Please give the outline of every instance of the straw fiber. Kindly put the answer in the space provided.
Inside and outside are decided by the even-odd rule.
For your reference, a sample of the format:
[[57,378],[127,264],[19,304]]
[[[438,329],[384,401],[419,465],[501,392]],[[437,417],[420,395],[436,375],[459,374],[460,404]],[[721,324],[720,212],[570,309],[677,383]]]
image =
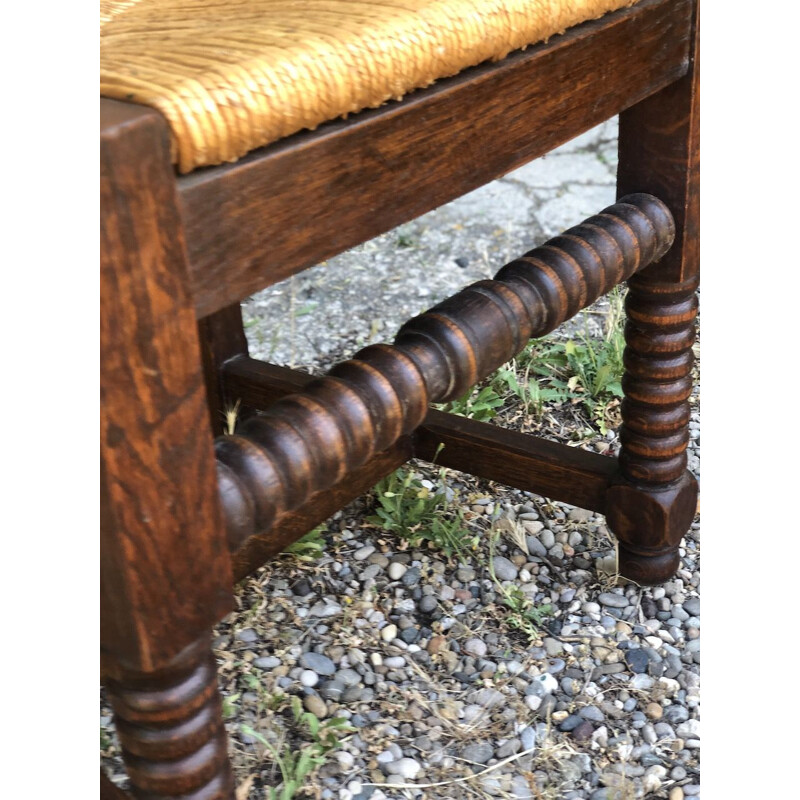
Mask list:
[[576,24],[633,3],[629,0],[332,0],[101,0],[101,95],[152,106],[165,115],[173,132],[172,155],[182,174],[204,165],[234,161],[250,151],[305,128],[313,129],[322,122],[378,105],[487,60],[499,60],[511,51],[544,40]]

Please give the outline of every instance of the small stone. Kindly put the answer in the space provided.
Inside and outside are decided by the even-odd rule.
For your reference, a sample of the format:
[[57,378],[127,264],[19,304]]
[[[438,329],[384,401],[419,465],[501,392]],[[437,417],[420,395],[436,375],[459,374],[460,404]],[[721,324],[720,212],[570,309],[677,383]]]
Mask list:
[[521,746],[520,740],[516,739],[511,739],[496,749],[496,757],[499,759],[504,759],[516,754],[520,750]]
[[[355,670],[347,668],[338,671],[335,676],[335,681],[341,683],[344,687],[349,688],[358,685],[361,681],[361,676]],[[384,662],[388,664],[389,658]],[[404,659],[399,659],[405,664]]]
[[690,616],[695,617],[700,616],[700,598],[695,596],[696,597],[691,597],[685,600],[683,604],[683,608]]
[[343,684],[335,680],[327,682],[320,690],[320,693],[327,699],[336,702],[340,701],[346,688]]
[[580,717],[584,719],[598,723],[604,723],[605,718],[601,710],[595,706],[586,706],[578,712]]
[[369,564],[360,574],[360,578],[362,582],[374,579],[381,571],[381,567],[376,564]]
[[312,588],[310,583],[307,579],[303,578],[293,584],[291,588],[294,595],[301,597],[304,597],[312,593]]
[[404,586],[411,588],[415,586],[419,581],[422,573],[418,567],[412,567],[405,572],[402,577],[401,580]]
[[546,637],[543,643],[548,656],[553,657],[560,655],[563,651],[563,644],[559,641],[550,637]]
[[584,742],[589,740],[594,732],[594,727],[588,720],[584,720],[572,731],[572,735],[576,742]]
[[300,675],[300,683],[304,686],[310,688],[316,686],[319,681],[319,675],[312,670],[304,670]]
[[327,707],[324,701],[318,696],[314,694],[310,694],[305,697],[303,702],[304,708],[315,716],[320,719],[324,718],[328,713]]
[[360,548],[353,553],[353,558],[358,561],[362,561],[366,559],[375,552],[375,546],[368,545]]
[[392,562],[389,566],[388,571],[388,575],[391,580],[400,580],[407,570],[407,566],[398,562]]
[[395,624],[390,624],[382,628],[380,632],[381,638],[384,642],[390,642],[397,638],[397,628]]
[[649,661],[647,654],[640,648],[626,651],[625,656],[625,660],[633,673],[646,673]]
[[525,698],[525,703],[531,711],[537,712],[543,701],[542,698],[535,695],[526,695]]
[[609,592],[603,592],[598,597],[598,601],[605,606],[615,608],[625,608],[629,605],[629,601],[622,595]]
[[475,657],[481,658],[485,656],[487,652],[486,644],[480,639],[476,638],[471,638],[465,642],[462,648],[464,652]]
[[336,668],[334,662],[326,656],[312,651],[307,651],[301,655],[299,662],[301,666],[308,670],[312,670],[319,675],[328,676],[335,674]]
[[419,602],[419,608],[421,612],[426,613],[432,613],[436,609],[438,604],[436,598],[432,595],[424,595]]
[[690,719],[678,725],[676,730],[677,736],[684,739],[700,739],[700,722],[696,719]]
[[495,556],[492,561],[495,575],[499,581],[511,581],[516,580],[518,573],[517,567],[508,559],[502,556]]
[[684,800],[684,794],[683,789],[679,786],[674,786],[670,791],[669,796],[669,800]]
[[649,703],[645,709],[645,715],[652,720],[656,721],[660,720],[663,715],[663,710],[662,706],[657,703]]
[[651,676],[644,674],[635,674],[631,680],[630,683],[631,688],[638,690],[646,690],[650,689],[655,685],[655,681]]
[[466,746],[462,752],[462,756],[465,760],[479,764],[486,764],[492,757],[494,753],[493,747],[489,744],[485,742],[476,742]]
[[400,639],[408,644],[412,644],[417,642],[420,637],[420,632],[418,628],[414,627],[409,627],[400,632]]
[[236,632],[235,637],[238,641],[249,643],[256,642],[259,638],[258,633],[252,628],[246,628]]
[[422,765],[414,759],[406,757],[385,764],[387,773],[398,776],[406,780],[413,780],[422,769]]
[[[474,580],[476,576],[475,570],[471,567],[464,566],[457,569],[456,574],[456,578],[462,583],[468,583]],[[452,590],[451,587],[444,587]],[[446,599],[443,592],[443,599]]]
[[281,660],[274,656],[266,656],[257,658],[252,662],[254,667],[264,670],[271,670],[281,665]]
[[568,514],[568,519],[575,522],[582,523],[588,522],[593,516],[593,512],[586,509],[578,508],[573,508]]
[[545,673],[534,679],[534,682],[539,682],[544,689],[546,694],[553,694],[558,688],[558,680],[548,673]]
[[495,689],[489,688],[485,688],[473,692],[466,698],[470,702],[488,708],[496,707],[506,702],[506,697],[502,693]]
[[566,732],[572,731],[580,725],[583,720],[577,715],[571,714],[558,725],[559,730]]

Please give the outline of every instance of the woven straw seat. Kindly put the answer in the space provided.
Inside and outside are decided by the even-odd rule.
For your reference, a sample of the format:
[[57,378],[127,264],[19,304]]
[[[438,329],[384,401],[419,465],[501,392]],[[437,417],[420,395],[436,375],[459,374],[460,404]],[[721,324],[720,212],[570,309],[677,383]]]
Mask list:
[[201,166],[234,161],[248,152],[296,132],[363,109],[373,107],[485,61],[501,59],[511,51],[544,40],[583,21],[599,17],[609,11],[632,5],[635,0],[385,0],[379,3],[348,0],[101,0],[101,95],[151,106],[166,116],[173,134],[172,158],[183,174]]

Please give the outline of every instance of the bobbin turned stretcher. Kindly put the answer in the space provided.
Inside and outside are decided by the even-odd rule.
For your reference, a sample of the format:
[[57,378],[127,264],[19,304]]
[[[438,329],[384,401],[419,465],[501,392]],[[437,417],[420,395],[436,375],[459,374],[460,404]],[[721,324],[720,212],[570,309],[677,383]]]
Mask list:
[[[698,262],[698,105],[697,8],[692,0],[645,0],[592,21],[574,20],[565,34],[413,92],[401,101],[301,132],[270,141],[247,138],[270,127],[236,99],[204,131],[182,87],[162,97],[144,77],[154,59],[124,75],[126,42],[138,23],[123,26],[126,3],[115,3],[103,23],[116,37],[103,84],[101,128],[102,521],[101,534],[102,668],[134,797],[233,798],[233,788],[210,641],[210,628],[231,609],[232,584],[410,458],[433,460],[490,479],[603,513],[619,541],[620,571],[640,583],[664,582],[678,566],[678,545],[694,516],[698,486],[686,467]],[[618,202],[403,325],[392,344],[370,346],[319,379],[249,357],[238,303],[250,294],[492,180],[618,113],[620,117]],[[620,457],[606,457],[431,410],[428,406],[458,396],[526,346],[626,279],[629,287]],[[221,436],[221,410],[240,401],[242,423],[235,436]],[[236,86],[208,90],[195,75],[192,91],[229,99]],[[457,70],[453,64],[440,74],[413,77],[419,86]],[[488,55],[478,48],[469,58],[500,58],[507,43]],[[120,791],[100,777],[103,796],[118,798]],[[384,101],[364,96],[361,108]],[[225,139],[224,120],[236,134]]]

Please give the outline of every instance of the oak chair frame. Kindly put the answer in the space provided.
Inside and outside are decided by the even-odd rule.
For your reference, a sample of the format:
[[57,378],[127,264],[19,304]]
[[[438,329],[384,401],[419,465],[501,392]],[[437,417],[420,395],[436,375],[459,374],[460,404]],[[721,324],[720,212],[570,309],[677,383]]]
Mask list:
[[[495,63],[468,70],[396,103],[287,138],[230,164],[177,177],[170,161],[168,125],[154,110],[109,100],[101,100],[101,610],[101,676],[110,697],[134,798],[232,799],[234,793],[209,631],[232,607],[232,584],[413,456],[430,460],[443,441],[438,463],[604,513],[620,544],[620,571],[643,584],[666,581],[678,566],[678,545],[694,516],[698,485],[685,467],[698,280],[699,154],[698,8],[695,0],[646,0]],[[618,204],[505,267],[494,281],[480,282],[405,325],[394,346],[374,346],[335,370],[327,382],[249,358],[241,318],[241,299],[494,179],[619,113]],[[426,408],[478,379],[533,333],[545,332],[629,276],[621,458],[603,457]],[[221,409],[240,399],[245,434],[221,439]],[[333,445],[330,455],[319,456],[291,426],[292,420]],[[103,798],[127,797],[100,773]]]

